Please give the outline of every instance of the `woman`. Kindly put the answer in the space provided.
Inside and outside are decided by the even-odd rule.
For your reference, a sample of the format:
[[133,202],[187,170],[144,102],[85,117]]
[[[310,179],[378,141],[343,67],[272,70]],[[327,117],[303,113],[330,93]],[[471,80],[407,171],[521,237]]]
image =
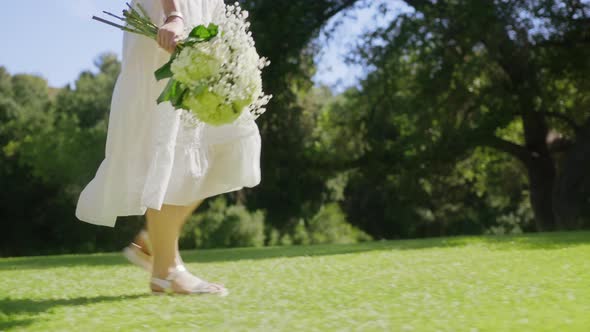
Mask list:
[[181,120],[184,111],[175,109],[168,103],[157,105],[155,101],[167,82],[155,82],[154,71],[167,62],[185,28],[209,23],[224,12],[224,0],[135,0],[133,5],[141,4],[160,28],[156,44],[148,38],[126,33],[124,39],[122,69],[113,93],[105,156],[94,178],[81,193],[75,214],[80,220],[99,225],[114,226],[117,216],[146,215],[148,236],[140,236],[127,252],[134,262],[152,271],[150,286],[153,293],[171,292],[187,294],[206,293],[225,295],[228,291],[223,285],[207,282],[189,273],[184,266],[178,250],[178,240],[181,229],[187,219],[205,198],[247,187],[254,187],[260,183],[260,136],[257,125],[253,120],[215,127],[203,124],[195,128],[185,126]]

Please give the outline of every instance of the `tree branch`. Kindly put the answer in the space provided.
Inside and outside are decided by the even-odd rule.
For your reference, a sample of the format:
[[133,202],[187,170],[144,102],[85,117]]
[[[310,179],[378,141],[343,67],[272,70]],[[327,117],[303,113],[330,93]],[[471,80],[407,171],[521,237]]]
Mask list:
[[574,131],[575,131],[576,135],[580,132],[581,128],[574,120],[564,114],[560,113],[552,112],[540,112],[542,116],[558,119],[570,126]]
[[576,40],[548,40],[535,44],[535,48],[555,47],[564,48],[580,47],[587,46],[590,42],[590,38],[586,39]]
[[346,0],[338,6],[337,6],[324,14],[323,19],[325,21],[326,21],[335,15],[344,10],[352,6],[358,2],[360,0]]
[[506,140],[500,138],[494,135],[491,139],[485,141],[483,145],[509,154],[520,160],[522,163],[526,164],[531,161],[531,157],[530,152],[526,148],[522,146]]
[[404,2],[409,6],[410,6],[418,10],[423,7],[427,5],[431,7],[435,5],[431,2],[426,0],[405,0]]
[[571,149],[575,144],[574,142],[568,139],[561,138],[557,138],[552,141],[552,142],[548,143],[548,148],[551,153],[562,153],[570,151]]

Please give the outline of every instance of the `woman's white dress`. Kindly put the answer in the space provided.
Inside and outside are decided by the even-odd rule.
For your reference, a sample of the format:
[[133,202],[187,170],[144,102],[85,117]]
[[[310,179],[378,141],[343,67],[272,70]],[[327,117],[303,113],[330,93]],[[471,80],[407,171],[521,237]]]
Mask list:
[[[143,215],[148,208],[160,210],[163,204],[178,205],[188,205],[201,199],[247,187],[254,187],[260,183],[260,160],[261,140],[258,128],[253,119],[219,127],[203,125],[196,128],[185,126],[181,120],[182,110],[175,110],[168,102],[157,106],[156,101],[166,82],[155,82],[154,71],[169,60],[169,54],[159,48],[154,41],[142,36],[126,33],[124,37],[122,70],[114,89],[109,120],[105,157],[94,178],[81,193],[77,204],[76,215],[79,220],[99,225],[114,226],[118,216]],[[207,24],[223,12],[223,0],[180,0],[181,11],[188,25]],[[165,19],[160,0],[135,0],[146,9],[155,23],[161,25]]]

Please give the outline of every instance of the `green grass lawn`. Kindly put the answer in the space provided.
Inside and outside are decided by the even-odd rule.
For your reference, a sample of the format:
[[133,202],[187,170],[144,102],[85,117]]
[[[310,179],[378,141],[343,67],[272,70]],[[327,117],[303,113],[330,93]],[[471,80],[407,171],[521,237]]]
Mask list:
[[328,245],[191,251],[185,253],[185,259],[193,272],[207,279],[224,283],[230,290],[230,296],[153,296],[148,293],[148,274],[125,262],[119,254],[78,255],[0,259],[0,330],[57,331],[398,331],[590,331],[590,232],[575,232],[506,237],[460,237],[422,240],[373,242],[356,245]]

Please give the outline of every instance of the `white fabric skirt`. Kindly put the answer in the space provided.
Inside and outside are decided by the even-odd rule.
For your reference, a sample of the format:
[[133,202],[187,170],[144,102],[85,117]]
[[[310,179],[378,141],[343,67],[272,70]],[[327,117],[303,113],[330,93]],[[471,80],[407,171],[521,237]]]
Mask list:
[[[168,103],[157,105],[156,101],[166,82],[155,82],[154,71],[169,60],[169,54],[159,48],[154,41],[142,36],[125,33],[124,40],[122,70],[115,85],[109,119],[105,156],[94,178],[81,192],[76,209],[77,219],[99,225],[114,226],[118,216],[143,215],[148,208],[160,210],[163,204],[176,205],[186,205],[216,195],[258,185],[261,179],[260,168],[261,139],[257,125],[253,120],[215,127],[204,124],[198,127],[185,126],[181,119],[183,110],[176,110]],[[223,9],[223,0],[180,0],[181,11],[188,25],[209,24]],[[161,25],[165,19],[160,0],[137,0],[133,2],[142,4],[156,24]]]

